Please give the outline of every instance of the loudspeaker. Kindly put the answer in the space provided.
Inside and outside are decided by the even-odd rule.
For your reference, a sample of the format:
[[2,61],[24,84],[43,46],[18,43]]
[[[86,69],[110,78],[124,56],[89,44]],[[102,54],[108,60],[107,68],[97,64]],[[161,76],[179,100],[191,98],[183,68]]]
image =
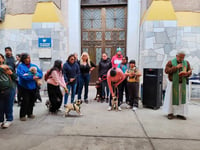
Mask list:
[[143,75],[143,106],[145,107],[149,107],[155,109],[159,109],[162,104],[162,89],[163,73],[163,69],[161,68],[144,68]]

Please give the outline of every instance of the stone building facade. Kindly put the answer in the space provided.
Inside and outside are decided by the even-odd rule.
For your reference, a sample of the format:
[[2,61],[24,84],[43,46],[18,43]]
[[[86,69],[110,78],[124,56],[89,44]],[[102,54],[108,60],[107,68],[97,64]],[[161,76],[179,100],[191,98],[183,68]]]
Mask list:
[[[187,55],[186,59],[190,61],[195,74],[200,72],[200,20],[200,1],[198,0],[127,0],[127,36],[126,53],[129,57],[129,59],[135,59],[140,69],[147,68],[164,68],[166,62],[175,56],[177,51],[185,51]],[[81,0],[1,0],[6,8],[6,13],[5,20],[0,23],[0,52],[4,54],[4,47],[11,46],[14,54],[23,52],[27,52],[31,54],[32,61],[40,66],[44,72],[46,71],[56,58],[65,61],[67,58],[68,54],[75,52],[80,56],[81,50]],[[38,38],[50,37],[52,42],[52,46],[48,48],[38,48]],[[162,5],[164,9],[169,7],[171,12],[170,15],[160,12],[161,10],[156,7],[157,4]],[[50,12],[45,16],[41,16],[47,12]],[[156,16],[153,12],[157,11]],[[49,8],[43,8],[48,5]]]
[[[200,60],[200,27],[198,22],[197,24],[197,20],[200,20],[200,14],[199,16],[200,6],[200,2],[195,0],[189,1],[185,1],[173,0],[171,1],[153,1],[151,5],[148,10],[149,10],[141,24],[140,29],[140,68],[149,68],[153,67],[158,68],[164,68],[168,60],[169,60],[175,57],[178,51],[184,51],[186,54],[186,59],[190,62],[193,69],[193,73],[199,74],[200,70],[200,64],[199,66]],[[157,14],[163,14],[160,16],[156,16],[153,11],[155,11],[155,9]],[[168,10],[166,14],[163,10],[167,7]],[[189,10],[191,12],[185,12]],[[187,5],[183,4],[190,3]],[[181,17],[184,16],[184,18]]]

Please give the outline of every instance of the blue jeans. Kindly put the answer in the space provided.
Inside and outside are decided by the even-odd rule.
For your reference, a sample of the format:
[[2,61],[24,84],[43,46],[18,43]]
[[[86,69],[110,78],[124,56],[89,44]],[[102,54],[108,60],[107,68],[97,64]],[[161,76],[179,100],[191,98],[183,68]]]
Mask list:
[[[105,97],[109,97],[109,88],[107,82],[107,80],[103,80],[101,84],[102,84],[102,97],[107,98]],[[105,91],[106,89],[106,93]],[[107,94],[107,95],[106,96],[106,94]]]
[[88,98],[88,89],[90,78],[90,74],[89,73],[87,74],[81,74],[79,80],[79,84],[78,95],[78,99],[81,99],[82,91],[84,85],[85,91],[84,96],[84,100],[87,100]]
[[16,86],[12,87],[10,91],[10,95],[8,103],[8,107],[6,111],[6,120],[9,121],[13,121],[13,108],[14,100],[16,92]]
[[[11,88],[4,91],[1,91],[0,94],[0,122],[4,122],[4,115],[6,115],[7,111],[8,113],[10,102]],[[8,120],[8,119],[6,120],[11,121],[13,120]]]
[[77,83],[73,84],[69,84],[67,85],[68,91],[68,93],[65,93],[64,100],[64,105],[66,105],[68,101],[68,98],[70,91],[71,88],[71,103],[75,102],[74,101],[74,98],[75,96]]

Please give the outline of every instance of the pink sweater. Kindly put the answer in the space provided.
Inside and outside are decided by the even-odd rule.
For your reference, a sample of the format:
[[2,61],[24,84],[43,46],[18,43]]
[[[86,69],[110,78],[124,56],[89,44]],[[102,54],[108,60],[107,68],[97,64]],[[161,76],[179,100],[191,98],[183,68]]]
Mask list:
[[63,75],[61,71],[60,72],[55,70],[53,70],[47,81],[47,83],[57,86],[59,85],[64,88],[66,87],[66,83],[65,83]]
[[118,66],[122,61],[123,55],[118,56],[117,54],[113,56],[111,61],[112,63],[112,67],[117,68]]

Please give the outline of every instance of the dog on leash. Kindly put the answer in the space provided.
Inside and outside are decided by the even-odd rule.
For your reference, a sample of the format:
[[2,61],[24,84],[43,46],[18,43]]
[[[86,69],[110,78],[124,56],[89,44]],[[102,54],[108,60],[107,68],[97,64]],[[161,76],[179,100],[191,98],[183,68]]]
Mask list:
[[76,100],[72,105],[71,103],[66,105],[65,106],[65,117],[68,116],[70,111],[72,110],[76,111],[79,115],[82,115],[80,111],[80,106],[82,103],[82,101],[80,100]]
[[97,102],[100,102],[102,97],[102,93],[101,95],[102,91],[101,87],[102,89],[101,85],[101,81],[97,80],[96,83],[96,87],[95,85],[96,89],[96,92],[97,90],[96,95],[96,96],[94,100],[97,100]]
[[51,104],[49,100],[46,100],[45,104],[47,108],[48,109],[49,109]]
[[118,97],[114,96],[113,98],[112,96],[112,101],[111,102],[112,106],[112,110],[116,109],[114,110],[118,111]]

